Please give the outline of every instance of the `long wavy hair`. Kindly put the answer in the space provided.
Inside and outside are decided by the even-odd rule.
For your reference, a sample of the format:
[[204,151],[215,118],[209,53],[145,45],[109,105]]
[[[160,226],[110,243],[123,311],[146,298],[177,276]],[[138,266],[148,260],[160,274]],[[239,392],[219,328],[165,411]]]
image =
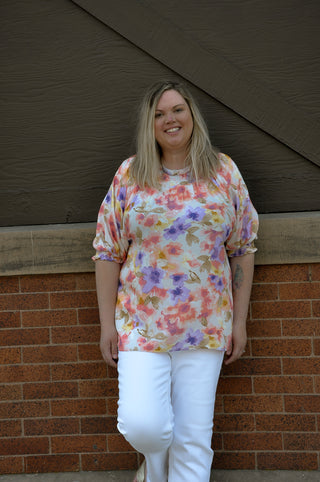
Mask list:
[[218,154],[220,152],[212,146],[206,124],[194,99],[186,87],[181,83],[173,81],[163,81],[155,84],[148,90],[141,103],[137,129],[136,148],[136,156],[132,165],[132,174],[135,181],[141,188],[148,187],[155,188],[159,188],[159,181],[162,155],[161,148],[156,140],[154,125],[156,108],[161,97],[164,92],[170,90],[175,90],[184,98],[190,109],[193,120],[193,131],[190,139],[187,157],[185,163],[190,166],[192,178],[197,182],[201,179],[209,180],[215,177],[219,162]]

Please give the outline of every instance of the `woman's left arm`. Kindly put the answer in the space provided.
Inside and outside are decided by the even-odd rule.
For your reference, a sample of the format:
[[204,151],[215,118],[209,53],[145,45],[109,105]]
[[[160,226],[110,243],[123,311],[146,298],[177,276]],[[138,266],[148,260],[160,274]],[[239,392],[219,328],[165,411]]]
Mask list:
[[225,364],[227,365],[240,358],[244,351],[247,343],[246,322],[252,285],[254,266],[254,254],[252,253],[241,256],[236,256],[229,258],[232,274],[232,283],[233,301],[234,305],[233,310],[233,320],[232,345],[226,353]]

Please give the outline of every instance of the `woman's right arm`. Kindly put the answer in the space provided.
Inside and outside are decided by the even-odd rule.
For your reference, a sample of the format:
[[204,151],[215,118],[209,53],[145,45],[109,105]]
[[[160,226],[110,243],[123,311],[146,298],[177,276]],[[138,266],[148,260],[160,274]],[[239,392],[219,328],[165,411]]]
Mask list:
[[101,327],[100,347],[103,358],[111,367],[117,367],[116,362],[118,358],[118,336],[115,325],[115,311],[119,279],[121,264],[115,262],[102,260],[96,260],[96,284],[98,301]]

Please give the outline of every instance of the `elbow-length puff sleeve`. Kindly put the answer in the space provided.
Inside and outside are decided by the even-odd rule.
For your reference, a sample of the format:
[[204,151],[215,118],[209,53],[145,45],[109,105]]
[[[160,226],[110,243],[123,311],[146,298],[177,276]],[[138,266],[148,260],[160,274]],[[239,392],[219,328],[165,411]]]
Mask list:
[[230,158],[232,171],[231,174],[231,182],[229,186],[230,191],[229,192],[234,206],[235,216],[232,227],[226,242],[226,248],[228,257],[242,256],[246,254],[254,253],[257,249],[255,246],[254,242],[257,237],[258,228],[259,224],[258,215],[251,201],[247,187],[242,177],[240,172],[234,162]]
[[96,252],[92,259],[95,260],[102,260],[113,261],[121,264],[125,261],[129,244],[125,233],[124,224],[124,217],[126,194],[127,189],[123,175],[123,164],[118,170],[114,177],[113,181],[106,196],[103,201],[99,210],[96,231],[96,235],[93,242],[93,246]]

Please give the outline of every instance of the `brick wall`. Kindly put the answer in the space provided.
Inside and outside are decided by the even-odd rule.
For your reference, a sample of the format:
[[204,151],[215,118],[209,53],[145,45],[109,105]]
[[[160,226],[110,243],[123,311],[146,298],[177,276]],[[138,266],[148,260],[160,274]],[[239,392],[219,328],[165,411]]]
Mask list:
[[[76,274],[0,277],[0,474],[65,471],[135,469],[139,462],[139,457],[116,431],[117,384],[115,370],[106,367],[100,355],[98,346],[99,332],[97,305],[93,273]],[[249,342],[245,357],[224,370],[219,384],[216,407],[214,445],[216,451],[214,466],[223,469],[274,469],[319,470],[320,425],[320,264],[258,266],[256,270],[248,323]]]

